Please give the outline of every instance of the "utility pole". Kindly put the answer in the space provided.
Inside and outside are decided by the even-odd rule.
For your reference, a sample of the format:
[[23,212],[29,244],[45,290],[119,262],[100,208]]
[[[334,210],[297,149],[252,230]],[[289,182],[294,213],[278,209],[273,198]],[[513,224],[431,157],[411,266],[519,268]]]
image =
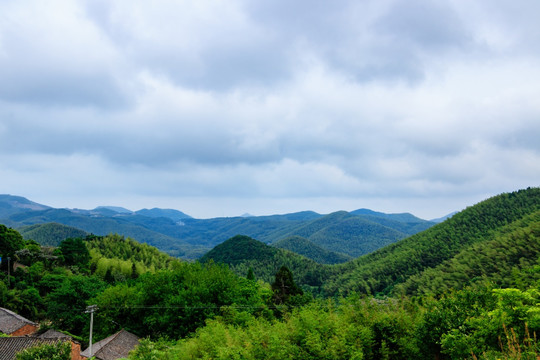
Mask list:
[[92,348],[92,343],[93,323],[93,313],[98,310],[98,309],[97,305],[89,305],[91,306],[87,306],[85,313],[89,313],[91,314],[90,327],[89,346],[90,357],[94,356],[93,355]]
[[9,256],[7,257],[8,263],[8,290],[10,286],[10,258]]

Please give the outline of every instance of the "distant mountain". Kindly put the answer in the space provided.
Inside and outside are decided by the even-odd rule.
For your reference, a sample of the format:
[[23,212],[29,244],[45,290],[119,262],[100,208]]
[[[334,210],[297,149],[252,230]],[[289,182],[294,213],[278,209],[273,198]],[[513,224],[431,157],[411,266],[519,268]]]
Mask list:
[[23,197],[4,194],[0,194],[0,218],[8,217],[12,215],[24,212],[44,210],[49,209],[50,207],[33,202]]
[[442,217],[430,220],[432,222],[436,223],[440,223],[444,221],[458,213],[459,212],[453,212],[449,214]]
[[137,214],[144,216],[156,218],[159,217],[163,217],[171,219],[176,222],[186,219],[191,219],[192,217],[180,211],[172,209],[167,209],[154,208],[150,209],[142,209],[135,212]]
[[130,210],[122,207],[114,206],[100,206],[93,210],[96,211],[100,211],[104,209],[113,211],[114,212],[122,214],[130,214],[134,212]]
[[[363,210],[359,210],[362,214],[356,215],[343,211],[325,215],[310,211],[279,215],[240,217],[227,217],[208,219],[195,219],[178,210],[168,209],[144,209],[134,212],[121,207],[111,206],[101,206],[92,210],[76,209],[56,209],[32,202],[24,198],[5,195],[0,198],[0,223],[16,228],[34,224],[57,223],[76,228],[97,235],[105,235],[117,233],[154,246],[172,255],[188,259],[196,259],[217,245],[238,234],[242,234],[266,243],[271,244],[290,237],[300,236],[326,251],[340,253],[355,257],[372,251],[430,227],[435,223],[419,219],[409,214],[386,214]],[[56,239],[50,239],[49,243],[54,243]]]
[[278,241],[272,244],[272,246],[290,251],[301,255],[313,260],[318,263],[323,264],[334,264],[343,263],[352,259],[352,257],[345,254],[343,254],[326,250],[310,241],[309,240],[299,236],[293,236]]
[[26,240],[30,239],[35,241],[42,245],[49,246],[57,246],[64,240],[68,238],[84,238],[89,234],[82,230],[72,227],[56,223],[47,223],[45,224],[39,224],[24,226],[17,229],[22,236]]
[[383,218],[401,222],[408,223],[417,223],[426,222],[426,220],[421,219],[409,213],[405,213],[389,214],[384,213],[362,208],[357,210],[351,211],[350,214],[357,215],[370,215],[368,216]]
[[77,228],[96,235],[105,235],[117,233],[134,239],[142,243],[146,243],[161,249],[165,249],[168,253],[174,256],[188,258],[197,258],[209,249],[195,244],[189,244],[181,240],[153,230],[152,227],[159,228],[159,224],[165,222],[170,226],[176,226],[172,220],[163,218],[154,219],[146,217],[126,215],[120,216],[108,216],[100,214],[83,212],[83,213],[73,211],[66,209],[50,209],[40,211],[33,211],[12,215],[8,220],[20,227],[27,225],[42,224],[54,222]]
[[[356,215],[343,211],[339,211],[313,220],[305,223],[289,232],[283,237],[299,236],[307,239],[311,242],[326,250],[346,254],[350,256],[355,257],[365,254],[404,238],[413,233],[412,229],[420,223],[415,223],[412,225],[401,222],[369,215]],[[421,224],[426,224],[428,228],[432,223],[425,222]]]

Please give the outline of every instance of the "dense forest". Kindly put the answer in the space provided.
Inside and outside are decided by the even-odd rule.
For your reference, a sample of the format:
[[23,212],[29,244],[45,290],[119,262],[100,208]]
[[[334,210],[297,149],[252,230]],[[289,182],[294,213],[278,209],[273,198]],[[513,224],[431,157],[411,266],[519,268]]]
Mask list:
[[[272,247],[245,235],[233,237],[196,262],[186,262],[171,257],[150,246],[119,235],[74,237],[61,241],[57,247],[43,246],[32,240],[26,240],[16,231],[0,224],[0,252],[3,256],[0,274],[0,305],[47,326],[74,334],[84,343],[88,338],[89,318],[83,311],[90,303],[98,306],[94,328],[94,339],[99,340],[122,328],[144,338],[129,358],[135,360],[168,359],[533,359],[540,357],[540,350],[536,338],[540,328],[540,188],[530,188],[487,199],[420,233],[348,262],[335,265],[323,265],[289,251]],[[7,271],[7,256],[22,265]]]

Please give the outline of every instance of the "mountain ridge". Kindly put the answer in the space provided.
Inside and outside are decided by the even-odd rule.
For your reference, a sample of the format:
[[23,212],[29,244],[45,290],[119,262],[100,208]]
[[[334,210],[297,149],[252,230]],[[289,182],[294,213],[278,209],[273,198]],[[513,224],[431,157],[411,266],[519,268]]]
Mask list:
[[[58,209],[35,203],[25,198],[4,195],[5,202],[0,201],[0,207],[3,211],[0,217],[0,222],[15,228],[36,224],[57,223],[72,227],[101,236],[117,233],[130,237],[140,242],[155,246],[171,255],[189,259],[196,259],[217,245],[238,234],[249,236],[265,243],[271,244],[291,236],[302,236],[326,251],[343,253],[349,256],[355,257],[401,239],[435,224],[409,215],[413,222],[404,222],[403,215],[398,214],[402,218],[372,211],[369,215],[357,215],[342,211],[324,215],[310,210],[286,214],[244,217],[227,217],[207,219],[196,219],[178,210],[153,208],[134,211],[115,206],[100,206],[92,210],[78,209]],[[42,240],[51,243],[57,240]]]

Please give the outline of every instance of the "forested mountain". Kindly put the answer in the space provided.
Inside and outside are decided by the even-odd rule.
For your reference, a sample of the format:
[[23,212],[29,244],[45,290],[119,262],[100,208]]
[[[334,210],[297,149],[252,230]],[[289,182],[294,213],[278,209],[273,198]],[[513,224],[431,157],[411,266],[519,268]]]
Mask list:
[[[186,243],[180,239],[172,237],[152,229],[163,227],[163,228],[176,226],[172,219],[160,218],[155,219],[138,215],[121,215],[109,216],[93,212],[89,215],[83,212],[77,211],[71,211],[67,209],[48,209],[40,211],[32,211],[16,214],[9,217],[10,221],[21,226],[54,222],[77,228],[87,232],[99,235],[107,235],[113,233],[118,233],[136,239],[140,242],[144,242],[162,249],[166,249],[171,255],[181,257],[196,257],[201,255],[208,249],[201,246]],[[112,210],[103,209],[107,212]]]
[[323,264],[337,264],[352,260],[352,257],[347,255],[326,250],[306,239],[299,236],[292,236],[273,243],[272,246],[290,251],[301,255],[313,260],[318,263]]
[[294,275],[294,280],[300,285],[305,288],[317,288],[321,286],[324,278],[328,276],[329,267],[324,265],[319,264],[312,260],[292,252],[270,246],[247,236],[238,235],[222,243],[203,256],[200,261],[205,263],[211,260],[216,263],[221,263],[229,265],[234,272],[241,276],[246,276],[251,269],[255,278],[269,283],[273,281],[273,277],[282,266],[289,268]]
[[60,242],[68,238],[74,238],[85,237],[88,233],[77,228],[56,223],[47,223],[43,224],[38,224],[25,226],[17,229],[26,241],[30,239],[35,241],[42,245],[51,246],[58,246]]
[[[502,194],[486,200],[459,213],[442,223],[422,232],[348,263],[338,266],[337,275],[325,283],[325,289],[328,294],[345,293],[353,291],[370,294],[390,294],[396,291],[396,286],[410,280],[403,288],[410,292],[415,292],[413,283],[417,277],[421,277],[423,272],[436,267],[457,256],[462,252],[473,251],[470,247],[476,244],[494,239],[513,229],[505,227],[513,223],[533,215],[540,207],[540,188],[530,188],[516,192]],[[489,262],[497,259],[485,258]]]
[[493,232],[482,241],[465,248],[449,259],[434,267],[429,268],[418,274],[411,276],[403,283],[396,286],[396,293],[409,295],[430,294],[438,295],[453,289],[460,289],[468,287],[483,286],[488,283],[496,287],[506,288],[518,285],[522,287],[532,285],[540,279],[540,210],[536,211]]
[[[56,223],[77,228],[85,232],[103,236],[114,233],[118,233],[152,245],[174,256],[189,259],[195,259],[222,242],[238,234],[249,236],[268,244],[294,236],[301,236],[327,251],[339,252],[354,257],[364,254],[423,230],[434,224],[417,218],[409,214],[386,214],[363,210],[357,215],[343,211],[327,215],[323,215],[310,211],[281,215],[202,219],[194,219],[180,211],[169,209],[144,209],[134,212],[123,208],[111,206],[101,206],[92,210],[74,209],[56,209],[34,203],[24,198],[4,195],[0,200],[0,222],[14,228],[37,224]],[[38,238],[43,243],[55,243],[57,239]]]

